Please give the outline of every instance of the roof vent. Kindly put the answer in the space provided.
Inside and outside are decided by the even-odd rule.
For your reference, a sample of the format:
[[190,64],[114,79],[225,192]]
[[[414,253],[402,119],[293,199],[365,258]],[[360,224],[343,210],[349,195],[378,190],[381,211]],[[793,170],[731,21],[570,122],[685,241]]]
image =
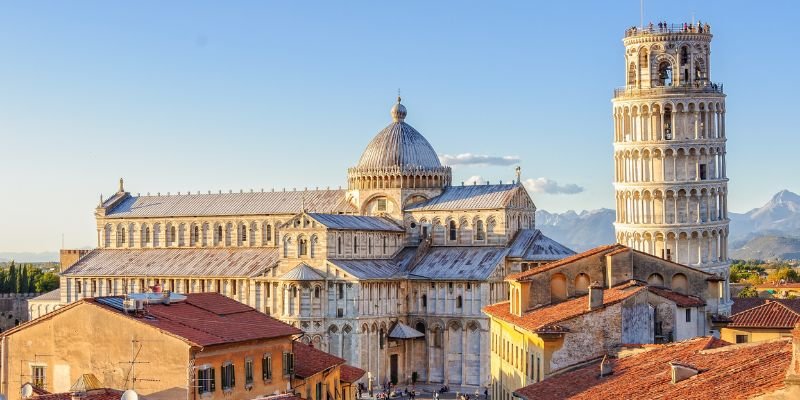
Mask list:
[[690,366],[672,362],[670,363],[671,369],[671,383],[675,384],[687,379],[698,374],[700,372],[695,368]]
[[613,369],[610,360],[608,359],[608,355],[604,355],[604,356],[600,364],[600,377],[608,376],[609,375],[613,374]]

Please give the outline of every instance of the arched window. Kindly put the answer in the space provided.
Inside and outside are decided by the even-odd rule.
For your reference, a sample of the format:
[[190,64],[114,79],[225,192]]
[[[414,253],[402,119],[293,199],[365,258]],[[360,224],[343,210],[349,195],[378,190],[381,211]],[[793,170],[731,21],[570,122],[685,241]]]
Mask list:
[[415,328],[416,330],[424,335],[426,332],[425,325],[424,323],[420,321],[415,326]]
[[670,107],[665,107],[664,112],[663,122],[664,130],[664,136],[665,140],[672,140],[673,136],[672,127],[672,113]]
[[457,239],[457,230],[456,223],[453,219],[449,223],[449,240],[453,241]]
[[686,294],[688,289],[688,281],[686,276],[681,273],[677,273],[672,278],[671,289],[679,293]]
[[318,286],[315,286],[314,291],[314,298],[320,298],[321,290],[322,289]]
[[169,232],[170,232],[170,236],[169,240],[170,242],[174,242],[176,239],[176,230],[175,226],[171,226]]
[[340,235],[337,239],[337,254],[342,254],[342,238]]
[[242,243],[247,241],[247,226],[245,225],[240,225],[240,233]]
[[316,244],[317,240],[316,236],[314,237],[312,237],[310,243],[310,257],[313,258],[315,257],[316,249]]
[[216,241],[219,243],[221,243],[223,239],[223,228],[220,224],[217,228],[216,237]]
[[421,297],[422,306],[423,308],[427,308],[427,295],[423,294]]
[[485,232],[484,225],[482,220],[477,220],[476,223],[476,240],[480,241],[485,240]]
[[579,273],[575,279],[575,289],[579,291],[585,292],[589,290],[588,289],[590,283],[590,279],[588,275],[584,273]]
[[566,276],[560,273],[552,275],[550,282],[551,301],[556,301],[565,300],[567,297],[567,289],[566,285],[567,283]]
[[647,279],[647,283],[652,286],[662,286],[664,285],[664,281],[663,276],[657,273],[652,273]]
[[385,333],[384,328],[380,328],[379,335],[379,345],[380,349],[383,349],[385,345]]
[[463,304],[463,302],[462,295],[461,297],[460,295],[456,297],[456,308],[462,308]]
[[308,244],[307,239],[303,238],[299,238],[298,241],[298,256],[303,256],[308,255]]
[[685,46],[681,48],[680,55],[680,63],[683,64],[687,64],[689,56],[687,47]]
[[658,71],[658,75],[657,86],[672,86],[673,80],[673,76],[672,65],[667,61],[663,61],[659,64]]
[[151,228],[147,227],[145,229],[145,235],[144,242],[146,243],[150,243],[151,239],[150,234],[151,234],[150,229]]
[[120,229],[121,235],[120,243],[124,245],[126,242],[126,230],[124,227]]
[[192,244],[196,244],[199,239],[199,226],[195,225],[192,230],[191,237]]
[[272,226],[269,224],[267,224],[266,227],[266,239],[267,241],[271,241],[272,239]]
[[284,238],[283,245],[283,254],[284,258],[286,258],[288,257],[289,249],[289,240],[288,238]]

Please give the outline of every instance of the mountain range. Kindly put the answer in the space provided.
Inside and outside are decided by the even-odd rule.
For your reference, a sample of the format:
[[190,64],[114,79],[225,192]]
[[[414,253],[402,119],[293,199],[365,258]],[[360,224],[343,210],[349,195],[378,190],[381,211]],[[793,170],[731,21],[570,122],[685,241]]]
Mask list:
[[[800,196],[788,190],[783,190],[774,195],[766,204],[742,214],[729,212],[731,234],[729,239],[730,253],[731,257],[737,259],[800,259]],[[604,208],[590,211],[555,213],[550,213],[544,210],[538,210],[536,214],[536,226],[545,234],[576,251],[582,251],[600,245],[615,242],[613,225],[615,214],[614,210]]]

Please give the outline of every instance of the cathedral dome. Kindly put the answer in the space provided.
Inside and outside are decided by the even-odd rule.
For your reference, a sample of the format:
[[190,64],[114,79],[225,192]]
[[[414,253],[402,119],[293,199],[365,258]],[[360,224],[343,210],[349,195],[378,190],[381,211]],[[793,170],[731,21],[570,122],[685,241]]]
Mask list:
[[436,152],[427,140],[416,129],[404,122],[407,112],[406,107],[400,103],[400,97],[397,102],[391,109],[391,114],[394,121],[378,133],[367,146],[356,167],[360,169],[380,169],[390,167],[398,167],[402,169],[437,169],[442,167]]

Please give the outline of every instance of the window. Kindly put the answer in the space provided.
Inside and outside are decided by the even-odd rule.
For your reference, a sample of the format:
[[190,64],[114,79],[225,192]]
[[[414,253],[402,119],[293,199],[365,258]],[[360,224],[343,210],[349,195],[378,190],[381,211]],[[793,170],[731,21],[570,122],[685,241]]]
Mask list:
[[170,242],[174,242],[176,237],[176,230],[175,226],[171,226],[169,232],[169,236],[168,241]]
[[343,299],[344,297],[344,284],[342,283],[338,283],[337,286],[338,295],[338,299]]
[[197,242],[199,238],[199,228],[198,226],[194,226],[191,233],[191,239],[192,243],[197,243]]
[[76,292],[79,294],[83,293],[82,292],[82,283],[81,281],[77,281],[76,284]]
[[264,354],[262,360],[262,378],[264,381],[268,381],[272,379],[272,361],[271,354]]
[[343,238],[339,237],[337,239],[337,254],[342,254],[342,239]]
[[688,322],[686,323],[691,322],[691,309],[689,308],[688,307],[685,311],[685,321]]
[[235,385],[235,377],[234,366],[231,362],[227,362],[222,365],[221,374],[222,381],[221,382],[223,390],[231,390]]
[[32,382],[31,382],[33,386],[44,389],[46,384],[46,366],[31,366],[31,372]]
[[241,225],[243,226],[240,226],[240,233],[242,243],[247,241],[247,228],[245,225]]
[[237,282],[236,280],[232,280],[231,283],[232,294],[235,296],[236,294],[237,296]]
[[748,341],[748,335],[744,334],[746,335],[736,335],[736,342],[737,344],[742,343],[747,343]]
[[353,254],[357,254],[358,252],[358,239],[359,238],[355,237],[353,239]]
[[433,331],[434,340],[433,341],[433,346],[437,348],[441,348],[442,346],[442,332],[437,326]]
[[308,254],[308,244],[307,239],[301,237],[298,241],[298,256],[304,256]]
[[253,377],[254,373],[253,372],[253,362],[252,358],[246,358],[245,361],[245,384],[248,385],[252,385],[254,380]]
[[384,198],[380,198],[382,199],[377,199],[377,211],[382,212],[386,212],[387,210],[387,200]]
[[372,254],[372,237],[368,238],[368,254]]
[[150,243],[151,240],[150,235],[150,229],[151,228],[147,227],[145,229],[145,237],[144,242],[146,243]]
[[427,296],[424,294],[423,294],[421,299],[422,301],[422,306],[423,308],[427,308]]
[[290,353],[286,352],[288,353],[283,353],[283,375],[292,375],[294,370],[293,367],[294,360],[293,353]]
[[457,296],[456,299],[456,308],[462,308],[462,296]]
[[383,253],[384,255],[387,254],[387,238],[385,237],[383,237],[383,245],[382,243]]
[[476,240],[480,241],[485,240],[485,233],[483,221],[479,220],[476,223]]
[[707,178],[707,168],[706,164],[700,164],[699,167],[699,179],[702,180],[706,180]]
[[337,308],[337,317],[339,318],[343,318],[344,316],[344,309],[342,308]]
[[108,295],[112,295],[113,294],[112,281],[111,279],[106,279],[106,292]]
[[198,393],[201,394],[215,391],[215,370],[212,366],[198,369],[197,376],[197,381]]
[[217,227],[216,237],[216,241],[220,243],[222,242],[223,238],[223,228],[221,225]]
[[120,232],[121,234],[121,244],[125,244],[126,242],[126,232],[125,228],[121,228]]
[[315,389],[316,395],[315,400],[322,400],[322,382],[318,382],[317,384],[316,382]]
[[266,239],[267,241],[271,241],[272,239],[272,226],[268,224],[267,226],[266,224]]
[[381,328],[379,332],[379,347],[380,349],[384,349],[385,343],[385,333],[383,328]]
[[449,221],[449,240],[456,240],[457,236],[457,231],[456,224],[454,220]]

